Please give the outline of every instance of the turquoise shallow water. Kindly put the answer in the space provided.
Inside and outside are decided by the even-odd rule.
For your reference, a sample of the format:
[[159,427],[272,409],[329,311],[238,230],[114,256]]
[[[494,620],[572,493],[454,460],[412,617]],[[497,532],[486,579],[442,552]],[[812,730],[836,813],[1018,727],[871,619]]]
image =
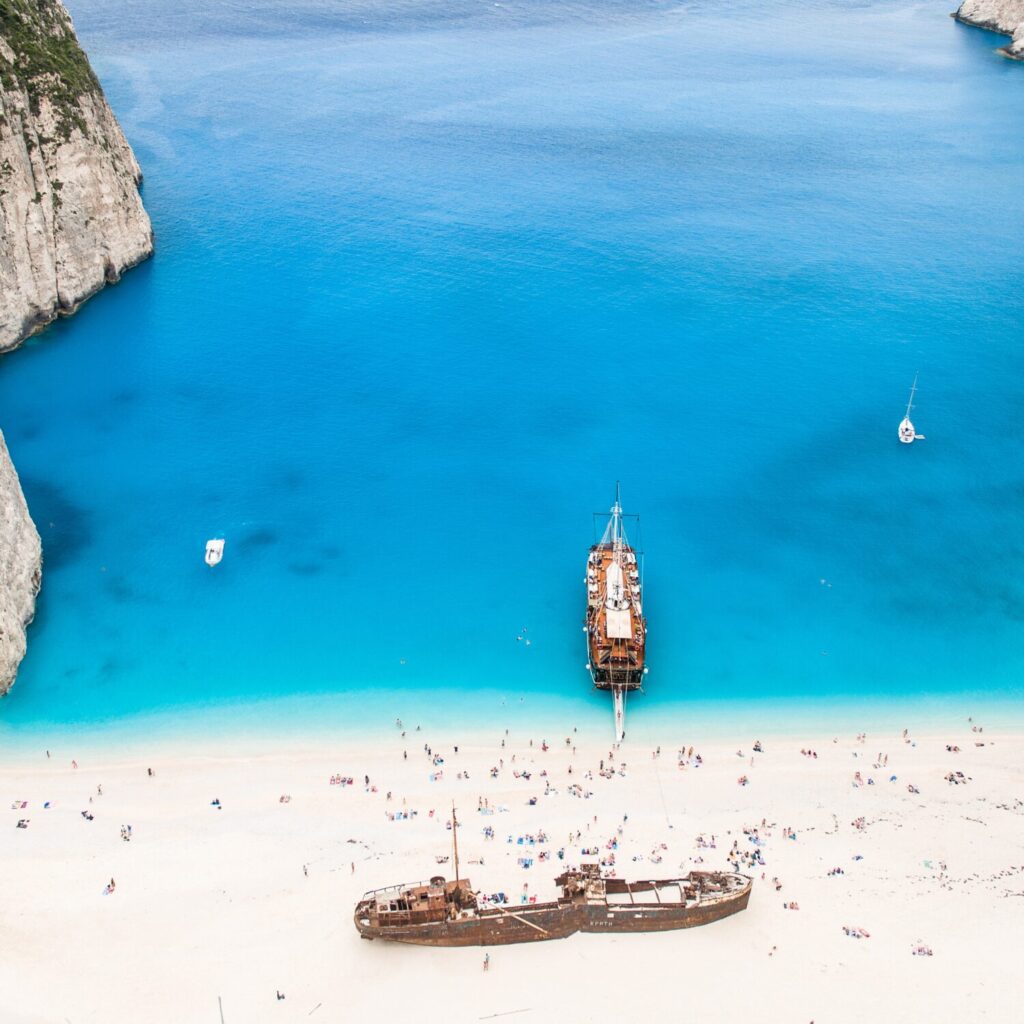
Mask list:
[[[847,708],[884,700],[957,710],[988,700],[1010,715],[1022,696],[1024,597],[1021,239],[1024,235],[1024,69],[992,54],[999,38],[951,23],[942,4],[890,2],[791,4],[460,3],[210,4],[192,13],[166,1],[81,0],[71,5],[81,36],[147,175],[143,194],[157,231],[157,258],[1,364],[0,419],[45,543],[45,585],[19,682],[0,708],[0,731],[8,738],[65,728],[199,721],[368,725],[415,713],[438,722],[500,721],[513,708],[610,727],[604,699],[590,692],[581,627],[583,558],[593,538],[591,511],[607,508],[619,478],[626,506],[642,513],[651,676],[629,716],[639,730],[705,709],[708,720],[748,719],[761,708]],[[928,440],[905,448],[895,434],[914,372],[922,373],[915,421]],[[227,536],[226,560],[212,572],[201,561],[206,537]]]

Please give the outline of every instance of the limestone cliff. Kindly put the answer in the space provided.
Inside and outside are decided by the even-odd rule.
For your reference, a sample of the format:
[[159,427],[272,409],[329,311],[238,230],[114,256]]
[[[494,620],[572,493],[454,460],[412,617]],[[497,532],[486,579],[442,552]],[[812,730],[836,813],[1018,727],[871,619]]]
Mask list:
[[[60,0],[0,0],[0,353],[12,348],[57,316],[73,312],[78,304],[152,253],[152,229],[138,191],[140,170],[75,36],[71,19]],[[32,619],[41,579],[41,547],[4,440],[0,433],[0,695],[9,690],[26,649],[25,627]]]
[[1024,61],[1024,0],[965,0],[953,16],[959,21],[995,32],[1011,36],[1011,41],[1007,46],[1000,48],[998,52],[1012,59]]
[[140,169],[104,97],[99,84],[75,36],[70,16],[59,0],[0,0],[0,352],[13,347],[57,316],[73,312],[78,304],[152,253],[152,229],[138,192]]
[[33,617],[36,597],[41,582],[41,548],[39,536],[30,518],[18,479],[10,460],[4,438],[0,433],[0,695],[5,694],[12,684],[26,649],[26,627]]

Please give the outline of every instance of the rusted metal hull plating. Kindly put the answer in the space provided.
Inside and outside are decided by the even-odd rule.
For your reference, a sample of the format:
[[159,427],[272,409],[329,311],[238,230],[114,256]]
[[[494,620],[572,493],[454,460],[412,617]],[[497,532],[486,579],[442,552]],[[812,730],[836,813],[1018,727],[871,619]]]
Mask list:
[[[380,926],[371,921],[369,901],[359,903],[354,916],[355,926],[363,938],[377,938],[413,944],[447,947],[499,945],[562,939],[578,932],[625,933],[675,930],[708,924],[744,910],[748,904],[752,882],[745,876],[719,876],[728,878],[736,888],[730,891],[683,902],[648,902],[651,895],[672,882],[641,882],[628,884],[620,880],[607,880],[609,896],[620,896],[620,902],[589,898],[583,895],[542,904],[487,908],[442,921]],[[621,900],[622,894],[629,896],[629,903]]]

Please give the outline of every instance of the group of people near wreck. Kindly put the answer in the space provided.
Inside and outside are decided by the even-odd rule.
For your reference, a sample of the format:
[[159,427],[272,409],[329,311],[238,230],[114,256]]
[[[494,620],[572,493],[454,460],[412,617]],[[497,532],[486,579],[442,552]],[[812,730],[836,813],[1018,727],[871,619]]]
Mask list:
[[765,862],[760,847],[756,847],[752,850],[740,849],[738,840],[735,840],[726,858],[734,872],[739,872],[743,868],[750,870],[764,866]]

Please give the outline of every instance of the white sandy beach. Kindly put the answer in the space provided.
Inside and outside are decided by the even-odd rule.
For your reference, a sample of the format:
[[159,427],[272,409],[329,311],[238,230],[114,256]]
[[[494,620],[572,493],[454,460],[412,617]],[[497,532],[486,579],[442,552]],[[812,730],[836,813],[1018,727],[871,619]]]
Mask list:
[[[164,748],[143,761],[55,748],[0,767],[3,807],[0,1010],[2,1024],[221,1021],[229,1024],[306,1021],[705,1021],[1010,1021],[1019,1019],[1017,973],[1024,926],[1024,742],[994,729],[922,735],[763,737],[764,753],[753,754],[754,735],[704,745],[696,735],[665,741],[656,759],[652,746],[626,743],[610,762],[627,768],[607,779],[598,770],[608,744],[563,735],[512,736],[439,737],[407,727],[386,739],[256,755]],[[667,877],[698,867],[724,867],[735,840],[744,856],[762,851],[748,911],[707,927],[653,935],[578,935],[564,941],[490,948],[490,970],[482,971],[483,949],[433,949],[363,941],[352,926],[352,905],[367,889],[453,871],[435,859],[451,854],[450,806],[458,805],[462,873],[484,892],[550,896],[561,865],[582,862],[581,849],[618,841],[615,869],[620,877]],[[970,781],[954,786],[945,777],[958,770]],[[334,775],[354,778],[353,786],[331,785]],[[682,741],[695,752],[678,767]],[[547,843],[516,843],[544,831]],[[742,831],[757,826],[759,847]],[[423,745],[445,759],[435,767]],[[911,955],[919,943],[934,955]],[[574,782],[589,798],[570,794]]]

